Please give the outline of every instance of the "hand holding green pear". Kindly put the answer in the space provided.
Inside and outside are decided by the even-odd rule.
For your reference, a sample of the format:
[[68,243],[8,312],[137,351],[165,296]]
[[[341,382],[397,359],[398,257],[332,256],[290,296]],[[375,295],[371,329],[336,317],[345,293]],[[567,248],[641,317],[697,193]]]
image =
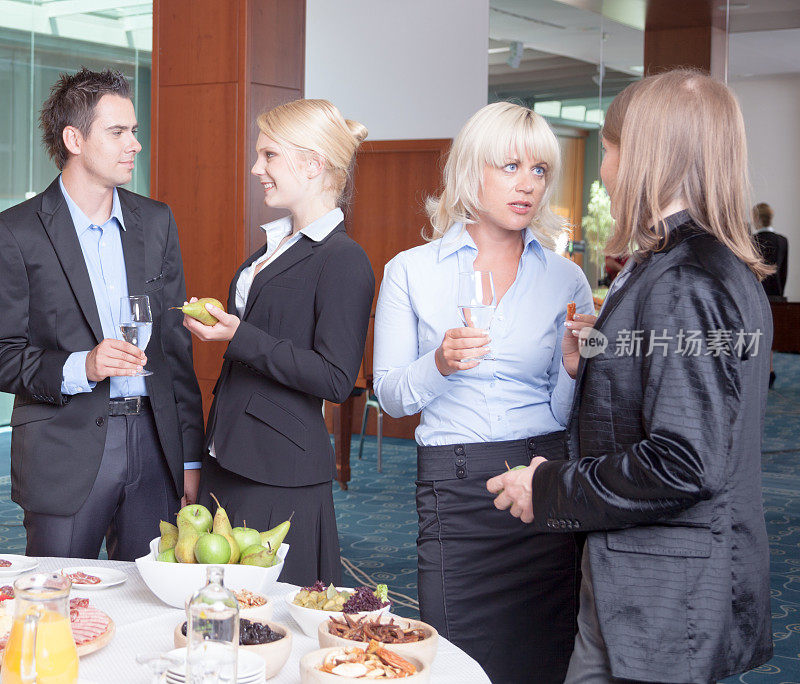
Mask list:
[[186,315],[199,321],[205,325],[213,327],[219,320],[209,312],[204,305],[211,304],[224,311],[224,307],[220,301],[214,298],[205,298],[187,303],[180,307],[170,307],[170,309],[176,309],[180,310]]

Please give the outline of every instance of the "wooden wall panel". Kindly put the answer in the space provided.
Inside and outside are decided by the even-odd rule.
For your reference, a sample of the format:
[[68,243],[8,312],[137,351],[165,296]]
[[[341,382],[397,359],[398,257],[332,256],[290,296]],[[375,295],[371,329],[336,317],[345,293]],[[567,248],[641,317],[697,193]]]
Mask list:
[[[162,85],[231,82],[236,80],[239,68],[239,15],[241,2],[212,0],[155,0],[154,5],[154,33],[158,33],[159,78]],[[155,17],[155,4],[159,4],[158,17]]]
[[678,67],[693,67],[701,69],[721,80],[726,79],[727,61],[727,34],[725,28],[724,3],[713,0],[648,0],[647,6],[644,41],[644,63],[646,75]]
[[[174,210],[179,231],[189,295],[214,296],[225,302],[230,281],[243,258],[263,243],[264,237],[256,226],[277,216],[264,211],[262,187],[248,174],[254,160],[255,115],[263,109],[303,96],[305,37],[305,1],[299,0],[153,0],[152,151],[151,192],[154,197],[168,203]],[[210,408],[211,392],[221,366],[225,344],[194,342],[194,360],[206,411]]]
[[[349,235],[364,248],[370,259],[376,279],[376,293],[373,308],[376,303],[385,264],[398,253],[422,243],[421,231],[429,223],[423,207],[426,197],[439,193],[440,189],[444,156],[451,143],[449,139],[430,140],[381,141],[365,142],[359,151],[355,173],[355,197],[348,221]],[[384,435],[411,439],[419,420],[418,415],[396,419],[384,416]],[[364,400],[363,396],[356,400],[353,418],[354,435],[359,432]],[[375,412],[371,411],[367,432],[374,435],[376,429]],[[367,343],[368,360],[367,369],[371,369],[371,355],[372,341],[371,336]],[[330,416],[334,413],[327,406],[328,427],[333,431]]]

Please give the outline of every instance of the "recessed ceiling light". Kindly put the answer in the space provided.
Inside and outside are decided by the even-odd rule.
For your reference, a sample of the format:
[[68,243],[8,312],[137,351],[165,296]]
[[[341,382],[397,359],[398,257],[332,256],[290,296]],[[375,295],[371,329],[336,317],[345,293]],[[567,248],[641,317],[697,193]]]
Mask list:
[[510,52],[511,48],[507,46],[505,47],[488,48],[488,54],[498,54],[508,52]]

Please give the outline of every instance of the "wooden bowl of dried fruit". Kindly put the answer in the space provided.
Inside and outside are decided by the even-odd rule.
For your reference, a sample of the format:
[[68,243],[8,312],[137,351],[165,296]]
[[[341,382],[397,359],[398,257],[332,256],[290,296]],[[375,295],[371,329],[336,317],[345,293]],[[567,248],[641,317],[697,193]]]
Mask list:
[[344,614],[340,617],[332,617],[319,625],[318,632],[319,643],[322,648],[333,647],[347,647],[367,643],[371,640],[375,640],[401,656],[415,658],[429,665],[434,660],[438,646],[438,631],[427,623],[386,613],[385,614],[360,616]]
[[319,649],[306,654],[300,659],[300,684],[357,684],[369,680],[402,679],[403,684],[427,684],[430,680],[430,665],[412,657],[406,658],[375,642],[368,644],[356,644],[352,646]]

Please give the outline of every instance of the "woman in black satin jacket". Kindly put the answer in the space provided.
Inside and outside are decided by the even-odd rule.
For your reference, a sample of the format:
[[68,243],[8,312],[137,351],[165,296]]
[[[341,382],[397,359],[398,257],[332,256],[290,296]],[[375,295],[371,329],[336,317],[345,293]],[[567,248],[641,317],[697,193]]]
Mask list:
[[760,462],[772,332],[770,308],[758,280],[770,272],[750,241],[745,131],[739,106],[727,86],[695,71],[677,70],[647,78],[625,90],[610,106],[603,131],[605,152],[601,173],[611,198],[616,231],[606,250],[612,254],[634,253],[611,290],[594,328],[586,329],[570,426],[570,461],[533,460],[530,467],[493,478],[487,484],[498,506],[545,531],[585,531],[579,629],[566,682],[605,682],[613,679],[660,682],[713,682],[765,663],[772,654],[769,596],[769,553],[762,504]]

